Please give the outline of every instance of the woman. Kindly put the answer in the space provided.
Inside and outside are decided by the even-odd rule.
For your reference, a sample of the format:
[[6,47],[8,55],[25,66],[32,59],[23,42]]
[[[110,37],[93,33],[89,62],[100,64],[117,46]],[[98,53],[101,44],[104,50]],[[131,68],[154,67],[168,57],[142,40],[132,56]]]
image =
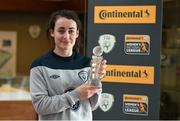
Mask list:
[[[30,91],[32,99],[33,105],[39,116],[39,120],[92,120],[92,110],[96,109],[98,105],[99,95],[101,91],[101,84],[100,79],[98,82],[91,85],[87,83],[90,79],[90,65],[91,59],[85,56],[80,55],[76,50],[77,48],[80,29],[80,22],[78,17],[76,13],[72,11],[68,10],[60,10],[53,13],[49,22],[48,32],[53,39],[55,44],[54,50],[50,51],[34,61],[31,66],[30,75]],[[101,64],[99,74],[100,74],[100,78],[104,76],[106,72],[105,70],[106,66],[106,60],[103,60]]]

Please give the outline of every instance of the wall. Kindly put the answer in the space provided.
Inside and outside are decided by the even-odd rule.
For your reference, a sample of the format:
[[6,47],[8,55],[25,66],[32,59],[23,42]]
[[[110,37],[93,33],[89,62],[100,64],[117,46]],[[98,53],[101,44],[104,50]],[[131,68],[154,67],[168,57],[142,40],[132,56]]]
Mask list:
[[[30,65],[34,59],[38,57],[52,48],[50,48],[49,42],[46,37],[46,29],[48,22],[50,14],[48,13],[20,13],[4,12],[0,12],[0,30],[11,31],[17,31],[17,61],[16,59],[17,65],[16,69],[17,75],[23,76],[24,75],[29,75],[29,71]],[[40,25],[41,29],[41,32],[39,37],[35,39],[34,39],[29,35],[28,31],[28,27],[33,24],[37,24]],[[84,46],[83,36],[82,39],[80,49],[80,51],[83,55],[84,48],[83,44]],[[84,18],[83,14],[80,14],[79,16],[82,22],[82,24],[84,24],[83,20]]]
[[162,32],[163,30],[162,39],[161,58],[161,108],[161,120],[166,119],[175,120],[180,119],[180,97],[177,95],[180,95],[180,88],[179,90],[180,84],[180,53],[180,13],[179,15],[180,9],[180,1],[178,0],[164,0],[163,9],[163,25]]
[[[0,30],[11,31],[17,31],[17,71],[17,75],[29,75],[29,69],[30,65],[33,60],[34,59],[45,52],[48,51],[50,46],[49,47],[48,41],[46,37],[46,29],[49,16],[49,14],[45,14],[37,13],[39,14],[31,13],[0,13],[1,14],[0,19]],[[28,31],[28,27],[33,24],[37,24],[40,25],[41,29],[41,32],[39,37],[35,39],[34,39],[29,35]]]

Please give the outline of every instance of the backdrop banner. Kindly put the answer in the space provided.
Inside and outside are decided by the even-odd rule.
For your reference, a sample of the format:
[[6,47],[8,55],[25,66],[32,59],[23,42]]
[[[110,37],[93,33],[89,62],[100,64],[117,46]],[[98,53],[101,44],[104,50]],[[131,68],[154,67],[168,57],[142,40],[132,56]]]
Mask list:
[[87,0],[87,36],[86,51],[88,56],[92,56],[94,47],[99,46],[102,48],[98,50],[103,52],[102,57],[108,61],[107,72],[105,77],[102,81],[103,85],[103,91],[101,95],[100,105],[93,113],[94,120],[117,120],[121,119],[125,120],[140,119],[144,120],[149,119],[155,120],[159,119],[160,95],[160,48],[161,42],[162,20],[162,0],[93,0]]

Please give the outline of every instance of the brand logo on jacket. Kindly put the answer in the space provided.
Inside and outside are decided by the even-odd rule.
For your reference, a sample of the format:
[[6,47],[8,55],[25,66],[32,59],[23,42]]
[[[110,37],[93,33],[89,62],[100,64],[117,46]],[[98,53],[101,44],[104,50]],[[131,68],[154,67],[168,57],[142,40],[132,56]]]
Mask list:
[[59,75],[55,74],[54,74],[49,77],[52,79],[56,79],[60,77]]

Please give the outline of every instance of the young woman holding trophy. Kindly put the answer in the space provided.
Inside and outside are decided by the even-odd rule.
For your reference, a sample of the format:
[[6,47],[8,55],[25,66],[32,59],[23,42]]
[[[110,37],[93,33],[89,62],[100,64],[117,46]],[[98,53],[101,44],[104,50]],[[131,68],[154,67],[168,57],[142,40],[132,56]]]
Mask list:
[[106,60],[102,60],[99,67],[98,72],[99,76],[95,83],[93,82],[91,74],[94,73],[94,67],[97,65],[88,57],[80,55],[77,50],[78,49],[79,37],[79,33],[81,28],[80,21],[77,15],[74,11],[66,10],[61,10],[53,13],[49,21],[48,33],[54,42],[54,49],[48,52],[32,62],[30,73],[30,91],[33,105],[39,116],[39,120],[92,120],[92,111],[96,109],[98,105],[99,98],[102,88],[101,79],[106,73],[105,69],[106,67]]

